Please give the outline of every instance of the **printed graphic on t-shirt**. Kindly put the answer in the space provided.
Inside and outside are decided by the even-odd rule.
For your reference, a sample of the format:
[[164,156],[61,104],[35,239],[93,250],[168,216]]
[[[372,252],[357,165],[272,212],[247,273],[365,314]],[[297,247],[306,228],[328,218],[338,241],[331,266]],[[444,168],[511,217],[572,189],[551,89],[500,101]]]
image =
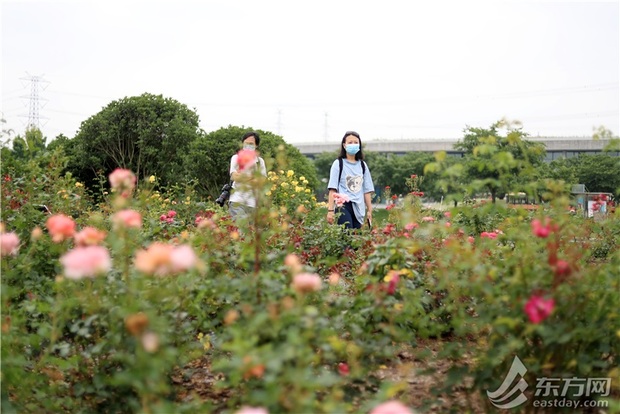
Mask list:
[[361,176],[353,176],[347,175],[346,178],[346,182],[347,188],[350,192],[354,193],[358,193],[361,190],[363,181],[363,177]]

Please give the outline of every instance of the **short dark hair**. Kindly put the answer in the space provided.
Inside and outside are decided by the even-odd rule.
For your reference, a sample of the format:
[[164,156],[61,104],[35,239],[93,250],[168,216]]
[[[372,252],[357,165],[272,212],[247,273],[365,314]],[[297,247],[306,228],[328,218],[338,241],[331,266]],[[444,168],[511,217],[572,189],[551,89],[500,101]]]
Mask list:
[[350,135],[357,137],[359,141],[360,149],[355,155],[355,159],[358,160],[363,160],[364,158],[363,152],[362,149],[362,141],[360,136],[357,132],[353,131],[347,131],[344,135],[341,142],[339,159],[340,158],[346,158],[347,156],[346,150],[344,148],[342,144],[344,144],[346,140],[346,138]]
[[256,146],[258,147],[260,142],[260,138],[258,133],[254,131],[247,131],[242,137],[241,142],[243,142],[248,138],[254,136],[256,142]]

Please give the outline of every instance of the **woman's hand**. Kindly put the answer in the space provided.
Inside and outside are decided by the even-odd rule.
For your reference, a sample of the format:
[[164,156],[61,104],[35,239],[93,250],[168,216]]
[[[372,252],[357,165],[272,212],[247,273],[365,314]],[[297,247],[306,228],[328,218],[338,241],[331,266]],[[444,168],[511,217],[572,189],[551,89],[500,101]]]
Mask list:
[[335,215],[334,211],[328,211],[327,216],[327,221],[329,224],[333,224]]

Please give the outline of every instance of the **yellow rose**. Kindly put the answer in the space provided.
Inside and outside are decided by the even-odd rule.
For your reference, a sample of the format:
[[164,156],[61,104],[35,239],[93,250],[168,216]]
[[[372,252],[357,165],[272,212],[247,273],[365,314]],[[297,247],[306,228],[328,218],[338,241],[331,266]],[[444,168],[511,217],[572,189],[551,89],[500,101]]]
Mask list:
[[292,177],[294,175],[294,171],[292,170],[288,170],[286,174],[288,178],[289,177]]
[[151,175],[148,180],[150,183],[154,183],[156,179],[157,178],[153,175]]

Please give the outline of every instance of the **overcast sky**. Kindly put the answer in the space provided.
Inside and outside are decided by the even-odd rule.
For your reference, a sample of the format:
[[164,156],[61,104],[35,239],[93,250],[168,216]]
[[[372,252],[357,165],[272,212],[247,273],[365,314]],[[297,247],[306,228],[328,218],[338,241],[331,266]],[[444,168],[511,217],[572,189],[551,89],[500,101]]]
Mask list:
[[32,76],[42,76],[39,91],[41,128],[49,141],[61,133],[72,139],[82,123],[113,101],[147,92],[173,98],[198,112],[202,128],[208,132],[231,125],[267,130],[282,135],[288,143],[339,141],[346,130],[357,130],[365,140],[388,139],[461,138],[465,126],[486,127],[504,117],[522,121],[524,130],[533,136],[591,136],[594,128],[602,125],[619,135],[619,63],[620,59],[619,2],[561,2],[377,1],[315,0],[311,1],[241,0],[203,1],[2,1],[2,111],[8,127],[22,133],[28,120]]

